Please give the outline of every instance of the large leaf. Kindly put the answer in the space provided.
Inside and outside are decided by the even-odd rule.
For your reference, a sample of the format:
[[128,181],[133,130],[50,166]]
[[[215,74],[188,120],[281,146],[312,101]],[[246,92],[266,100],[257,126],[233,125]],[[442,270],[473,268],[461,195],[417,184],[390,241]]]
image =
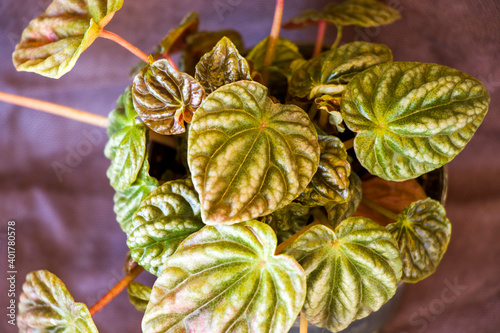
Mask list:
[[246,59],[241,56],[236,47],[229,38],[223,37],[211,51],[203,56],[196,67],[195,79],[199,81],[207,93],[210,93],[224,85],[241,80],[251,80],[250,69]]
[[486,89],[478,80],[460,71],[436,64],[404,62],[395,62],[375,66],[354,77],[348,85],[342,97],[341,110],[345,122],[350,129],[358,133],[354,142],[355,152],[362,165],[372,173],[385,179],[399,181],[413,178],[437,168],[449,162],[465,147],[486,114],[490,98]]
[[305,295],[305,273],[295,260],[285,255],[274,255],[276,247],[276,238],[272,228],[256,220],[230,226],[207,226],[184,241],[173,256],[168,259],[166,268],[155,283],[149,303],[142,323],[143,333],[162,332],[227,332],[284,333],[292,326],[303,304]]
[[148,286],[142,284],[138,282],[133,281],[128,285],[127,289],[129,300],[131,303],[138,311],[143,312],[146,310],[151,294],[152,288]]
[[317,169],[319,160],[319,146],[316,131],[305,111],[294,105],[274,104],[267,94],[267,87],[252,81],[239,81],[223,86],[211,94],[195,114],[191,125],[188,146],[188,161],[195,187],[200,196],[203,221],[207,224],[233,223],[247,220],[268,214],[287,205],[304,190]]
[[161,53],[164,54],[172,53],[181,50],[186,44],[186,40],[189,35],[196,32],[198,28],[199,20],[199,16],[197,12],[190,12],[184,17],[179,26],[176,27],[169,31],[169,32],[160,43]]
[[347,218],[352,216],[357,210],[361,202],[362,198],[364,194],[362,190],[362,184],[361,180],[358,175],[353,172],[352,171],[349,177],[348,198],[347,202],[341,203],[331,202],[326,204],[325,208],[328,213],[328,219],[330,224],[335,227]]
[[394,295],[401,273],[401,261],[396,242],[387,230],[368,219],[356,217],[352,217],[343,221],[334,231],[324,225],[315,225],[299,237],[282,252],[295,258],[304,269],[307,277],[307,295],[303,310],[308,321],[318,326],[325,327],[334,332],[340,331],[349,325],[353,320],[365,317],[373,311],[377,310]]
[[151,193],[141,204],[134,216],[127,238],[127,244],[131,251],[132,258],[140,265],[153,274],[159,275],[163,269],[167,258],[172,255],[183,240],[204,226],[201,220],[198,195],[194,189],[190,179],[166,182]]
[[339,4],[335,3],[326,6],[323,11],[323,14],[328,22],[338,25],[346,26],[353,25],[364,27],[371,27],[389,24],[400,18],[400,15],[398,11],[377,0],[348,0]]
[[[279,71],[287,77],[291,76],[291,66],[292,62],[299,59],[303,59],[302,55],[299,51],[298,46],[291,41],[285,38],[279,37],[277,43],[274,58],[269,68],[270,69]],[[251,61],[252,61],[256,70],[260,71],[265,69],[264,62],[267,50],[267,46],[269,41],[269,37],[266,38],[257,44],[248,54],[246,58]]]
[[92,317],[86,305],[82,303],[76,303],[64,284],[57,276],[45,270],[39,270],[28,274],[22,288],[23,291],[20,296],[19,311],[17,321],[19,332],[25,333],[34,332],[47,333],[51,332],[70,333],[99,333],[92,319]]
[[16,46],[13,56],[14,65],[18,71],[25,71],[34,72],[47,77],[58,78],[71,70],[82,52],[98,37],[100,31],[111,19],[115,12],[121,8],[124,0],[53,0],[43,15],[32,20],[22,34],[20,43]]
[[425,278],[434,273],[446,250],[451,236],[451,225],[446,215],[444,207],[437,201],[428,198],[410,204],[405,210],[398,215],[398,220],[394,223],[388,225],[387,228],[393,235],[397,241],[400,252],[403,265],[403,281],[415,283]]
[[308,96],[310,100],[315,97],[319,97],[325,94],[330,95],[341,93],[352,77],[370,67],[378,64],[392,61],[392,51],[385,45],[359,41],[346,44],[333,51],[328,51],[321,54],[317,57],[313,58],[294,71],[290,81],[290,93],[294,96],[303,97]]
[[184,120],[189,123],[191,121],[193,114],[205,98],[205,93],[202,87],[194,78],[187,74],[179,72],[171,66],[167,59],[160,59],[151,64],[147,65],[134,79],[132,91],[134,107],[144,122],[155,132],[166,135],[183,133],[185,130]]
[[305,205],[312,206],[322,206],[330,202],[343,203],[347,201],[349,194],[349,176],[351,172],[351,167],[347,159],[347,152],[342,142],[339,138],[332,136],[325,136],[319,135],[319,142],[321,154],[318,168],[311,181],[303,192],[297,199],[297,200]]
[[144,161],[143,166],[138,175],[137,178],[132,185],[124,190],[116,192],[113,198],[114,202],[114,211],[117,217],[117,220],[125,234],[129,232],[129,227],[132,221],[133,214],[138,210],[143,199],[149,195],[152,191],[158,187],[158,181],[149,175],[149,164],[146,154]]

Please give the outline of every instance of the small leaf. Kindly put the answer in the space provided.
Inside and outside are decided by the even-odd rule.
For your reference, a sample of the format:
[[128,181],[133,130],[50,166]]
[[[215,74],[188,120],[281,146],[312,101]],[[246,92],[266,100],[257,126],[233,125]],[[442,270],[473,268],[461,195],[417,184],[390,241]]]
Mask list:
[[334,3],[326,6],[323,11],[326,20],[334,24],[345,26],[354,25],[362,27],[372,27],[389,24],[401,18],[398,11],[377,0],[347,0],[340,4]]
[[71,70],[82,52],[97,38],[100,31],[111,19],[115,12],[121,8],[124,0],[53,0],[43,15],[32,20],[22,34],[20,43],[16,46],[13,56],[14,65],[18,71],[25,71],[34,72],[47,77],[58,78]]
[[341,109],[346,125],[353,131],[358,133],[354,142],[355,152],[362,165],[371,173],[388,180],[400,181],[413,178],[437,168],[449,162],[465,147],[486,114],[490,98],[486,89],[480,82],[465,73],[443,66],[434,64],[403,62],[395,62],[375,66],[354,77],[348,85],[342,97]]
[[330,224],[335,227],[347,218],[352,216],[357,210],[359,206],[362,199],[363,194],[362,189],[362,184],[361,180],[358,175],[351,171],[349,178],[348,199],[345,203],[339,203],[331,202],[326,204],[325,208],[328,213],[328,219]]
[[141,327],[145,333],[162,332],[244,332],[283,333],[288,332],[303,305],[305,293],[305,278],[303,270],[292,258],[282,255],[274,255],[276,248],[276,236],[270,227],[256,220],[229,226],[207,226],[184,241],[173,256],[168,259],[166,268],[155,283]]
[[146,154],[144,161],[143,166],[138,175],[137,178],[132,185],[124,190],[116,192],[113,198],[114,202],[114,211],[117,217],[117,221],[124,232],[128,234],[133,215],[138,209],[143,199],[149,195],[152,191],[158,187],[158,181],[149,175],[149,164]]
[[349,325],[353,320],[365,317],[373,311],[377,310],[394,295],[401,273],[401,261],[396,242],[385,228],[368,219],[351,217],[343,221],[334,231],[323,225],[315,225],[299,237],[282,252],[295,258],[304,269],[307,277],[307,294],[303,310],[309,322],[321,327],[325,327],[334,332],[340,331]]
[[133,105],[131,90],[131,87],[127,87],[124,93],[118,98],[117,103],[117,108],[110,112],[108,116],[108,120],[107,133],[109,138],[125,127],[133,126],[140,122],[136,119],[137,113]]
[[190,12],[184,17],[179,26],[176,27],[170,31],[160,43],[161,53],[166,54],[173,53],[182,50],[186,44],[186,40],[188,36],[196,32],[198,28],[199,20],[199,16],[197,12]]
[[451,235],[451,225],[446,215],[444,207],[437,201],[428,198],[410,204],[405,210],[398,215],[398,220],[394,223],[388,225],[387,228],[392,234],[397,241],[400,252],[403,265],[403,281],[414,283],[426,278],[435,271],[447,248]]
[[345,131],[345,127],[343,125],[343,120],[341,112],[340,114],[340,109],[339,98],[333,97],[329,95],[324,95],[317,98],[313,101],[317,106],[318,110],[322,110],[328,113],[329,117],[328,119],[330,124],[334,126],[337,133],[342,133]]
[[207,93],[210,93],[224,85],[241,80],[251,80],[250,69],[246,59],[241,56],[233,43],[227,37],[223,37],[211,51],[203,56],[198,64],[197,63],[195,77],[200,83]]
[[267,87],[252,81],[239,81],[223,86],[211,94],[195,114],[190,129],[188,148],[188,161],[194,185],[200,196],[203,221],[207,224],[233,223],[247,220],[268,214],[287,205],[304,190],[317,168],[319,160],[319,147],[316,131],[305,111],[294,105],[274,104],[267,94]]
[[[285,38],[279,37],[277,42],[275,54],[274,58],[269,68],[269,69],[276,70],[280,72],[288,78],[291,74],[291,66],[292,62],[298,59],[303,59],[302,55],[299,51],[298,46],[291,41]],[[265,69],[264,64],[265,57],[267,50],[267,45],[270,37],[267,37],[257,44],[248,54],[246,58],[253,62],[254,66],[257,71],[261,71]]]
[[310,207],[304,206],[298,203],[293,202],[279,210],[274,211],[273,213],[262,218],[262,222],[264,222],[272,227],[276,234],[278,239],[278,243],[281,243],[305,227],[311,214],[310,211]]
[[318,136],[320,148],[320,159],[318,168],[311,181],[306,188],[296,200],[307,206],[322,206],[332,201],[339,203],[347,202],[349,192],[349,176],[352,168],[347,160],[347,152],[342,142],[339,138],[331,136],[323,136]]
[[141,266],[154,275],[159,275],[163,269],[167,258],[173,254],[181,242],[187,237],[202,228],[204,224],[201,220],[198,195],[194,189],[190,179],[166,182],[151,193],[141,204],[134,216],[127,238],[127,244],[131,251],[132,258]]
[[167,135],[185,133],[185,128],[184,121],[191,122],[193,114],[205,98],[205,93],[202,87],[194,78],[187,74],[179,72],[172,67],[166,59],[156,60],[153,64],[148,65],[135,77],[132,90],[133,102],[135,108],[142,119],[152,130],[160,134]]
[[134,281],[133,281],[128,285],[127,289],[129,300],[136,309],[141,312],[145,312],[151,295],[152,288],[150,287]]
[[20,297],[19,310],[17,321],[19,332],[25,333],[32,332],[53,332],[76,333],[99,333],[92,319],[92,317],[86,305],[82,303],[76,303],[64,284],[57,276],[45,270],[39,270],[28,274],[22,288],[23,291]]
[[291,29],[302,28],[310,25],[317,24],[321,20],[325,19],[325,15],[321,12],[317,10],[313,9],[308,9],[284,23],[283,28],[287,29]]
[[382,44],[368,43],[359,41],[346,44],[333,51],[328,51],[321,54],[317,57],[313,58],[293,72],[290,82],[290,93],[294,96],[303,97],[308,96],[309,100],[324,95],[333,95],[342,93],[346,85],[351,79],[355,75],[370,67],[378,64],[392,61],[392,52],[388,47]]

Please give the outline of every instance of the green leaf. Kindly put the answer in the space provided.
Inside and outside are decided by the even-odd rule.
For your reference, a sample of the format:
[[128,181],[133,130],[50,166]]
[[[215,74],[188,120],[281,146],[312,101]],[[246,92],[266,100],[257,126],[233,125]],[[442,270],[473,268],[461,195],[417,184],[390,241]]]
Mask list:
[[107,171],[107,176],[110,180],[111,186],[116,190],[124,190],[131,186],[136,180],[145,160],[147,140],[147,129],[145,125],[139,122],[131,126],[126,126],[111,136],[105,147],[105,156],[112,160],[111,164]]
[[166,268],[155,283],[141,327],[145,333],[162,332],[185,332],[189,331],[206,332],[249,332],[272,333],[288,332],[303,305],[305,293],[305,276],[301,267],[290,257],[283,255],[274,255],[276,248],[276,237],[271,228],[263,223],[254,221],[228,226],[207,226],[184,241],[173,256],[168,259]]
[[325,207],[328,213],[328,219],[330,224],[335,227],[339,224],[344,220],[353,215],[356,211],[361,201],[362,197],[362,184],[361,180],[358,175],[351,171],[349,178],[348,196],[348,200],[346,202],[342,203],[331,202],[326,204]]
[[323,11],[326,20],[334,24],[345,26],[354,25],[362,27],[372,27],[389,24],[401,18],[401,17],[398,11],[377,0],[347,0],[340,4],[334,3],[326,6]]
[[154,131],[162,135],[179,134],[185,132],[184,120],[189,123],[191,121],[193,114],[205,98],[205,93],[202,87],[194,78],[187,74],[179,72],[172,67],[166,59],[156,60],[153,64],[147,65],[134,79],[132,91],[134,107],[144,122]]
[[340,331],[349,325],[353,320],[365,317],[373,311],[377,310],[394,295],[401,273],[401,261],[396,242],[388,231],[371,220],[360,217],[352,217],[343,221],[334,231],[323,225],[316,225],[301,235],[289,246],[282,252],[295,258],[304,269],[307,277],[307,295],[303,310],[309,322],[321,327],[325,327],[334,332]]
[[324,136],[320,135],[318,138],[320,147],[320,159],[318,168],[311,181],[306,188],[296,200],[307,206],[322,206],[330,202],[342,203],[347,201],[349,194],[349,176],[351,171],[351,167],[347,159],[347,152],[342,142],[339,138],[332,136]]
[[172,255],[183,240],[195,232],[201,229],[204,225],[201,219],[198,195],[194,189],[192,183],[189,179],[166,182],[151,193],[141,204],[134,216],[127,238],[127,244],[131,251],[132,258],[140,265],[154,275],[159,275],[163,269],[167,258]]
[[227,37],[223,37],[211,51],[203,56],[196,67],[195,79],[198,80],[207,93],[210,93],[224,85],[241,80],[252,80],[249,66],[245,58],[240,55],[237,48]]
[[342,116],[340,112],[340,98],[336,97],[333,97],[329,95],[324,95],[315,99],[314,102],[317,106],[318,110],[321,110],[328,113],[329,115],[328,119],[330,124],[334,126],[337,134],[345,132],[345,128],[343,125],[343,120]]
[[[302,55],[299,51],[298,46],[291,41],[285,38],[279,37],[277,43],[274,59],[268,69],[277,70],[287,77],[291,76],[291,66],[292,62],[298,59],[303,59]],[[246,58],[253,62],[254,66],[257,71],[261,71],[265,69],[264,65],[264,61],[267,49],[267,45],[270,37],[267,37],[257,44],[248,54]]]
[[404,62],[395,62],[375,66],[358,75],[351,80],[342,97],[341,110],[346,125],[353,131],[358,133],[354,142],[355,152],[362,165],[373,174],[388,180],[400,181],[413,178],[440,167],[449,162],[463,149],[481,123],[487,111],[490,98],[485,87],[473,77],[454,69],[435,64]]
[[279,210],[274,211],[273,213],[262,218],[262,222],[264,222],[272,227],[276,234],[278,239],[278,243],[281,243],[305,227],[311,214],[310,211],[310,207],[304,206],[295,202],[293,202]]
[[342,93],[346,85],[351,79],[355,75],[370,67],[378,64],[392,61],[392,52],[388,47],[382,44],[368,43],[359,41],[346,44],[333,51],[329,51],[325,52],[303,64],[294,71],[291,77],[289,91],[294,96],[303,97],[308,96],[309,100],[324,95],[333,95]]
[[188,161],[194,185],[200,196],[203,221],[207,224],[233,223],[247,220],[268,214],[287,205],[304,190],[317,169],[319,160],[319,146],[316,131],[305,111],[294,105],[274,104],[267,94],[267,87],[252,81],[239,81],[223,86],[211,94],[195,114],[190,129],[188,148]]
[[313,9],[308,9],[284,23],[283,28],[287,29],[291,29],[302,28],[314,24],[318,24],[319,21],[325,19],[325,15],[321,12],[317,10]]
[[117,221],[124,232],[128,234],[133,215],[138,209],[143,199],[149,195],[154,190],[158,187],[158,181],[149,175],[149,165],[147,155],[145,155],[143,166],[138,175],[137,178],[132,185],[124,190],[116,192],[113,198],[114,202],[114,211],[117,217]]
[[197,12],[189,12],[183,19],[180,24],[180,25],[169,31],[169,32],[160,43],[161,53],[163,54],[167,54],[182,50],[182,49],[186,44],[186,40],[188,36],[196,32],[198,28],[199,20],[199,16]]
[[82,52],[98,37],[100,31],[111,19],[115,12],[121,8],[124,0],[54,0],[48,7],[44,14],[32,20],[22,34],[20,43],[16,46],[13,56],[13,63],[18,71],[34,72],[47,77],[58,78],[71,70]]
[[150,287],[134,281],[133,281],[128,285],[127,289],[129,300],[136,309],[141,312],[145,312],[151,295],[152,288]]
[[22,288],[23,291],[20,296],[19,311],[17,321],[19,332],[39,332],[84,333],[99,333],[92,319],[92,317],[86,305],[82,303],[76,303],[64,284],[57,276],[45,270],[39,270],[28,274]]
[[127,87],[124,93],[120,95],[117,101],[117,107],[109,113],[108,117],[108,121],[107,132],[109,138],[125,127],[133,126],[140,122],[135,118],[138,116],[133,104],[131,92],[131,87]]
[[447,248],[451,235],[451,224],[446,216],[445,208],[437,201],[429,198],[412,203],[398,215],[398,220],[394,223],[389,224],[387,228],[392,234],[397,241],[400,252],[403,265],[403,281],[414,283],[426,278],[435,271]]

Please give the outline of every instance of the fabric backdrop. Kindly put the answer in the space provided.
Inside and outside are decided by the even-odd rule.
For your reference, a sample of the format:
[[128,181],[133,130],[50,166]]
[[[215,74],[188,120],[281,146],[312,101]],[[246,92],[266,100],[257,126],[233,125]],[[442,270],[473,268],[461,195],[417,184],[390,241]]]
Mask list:
[[[347,28],[342,42],[362,40],[387,44],[393,51],[395,60],[435,62],[459,69],[483,81],[492,96],[490,110],[478,132],[461,154],[449,164],[449,193],[446,208],[453,226],[452,239],[444,259],[434,275],[418,284],[407,286],[400,308],[383,332],[425,332],[429,333],[462,332],[497,332],[500,325],[500,117],[498,111],[500,104],[500,18],[500,2],[491,0],[430,0],[410,1],[394,0],[388,2],[401,11],[403,19],[391,25],[374,29]],[[16,220],[16,293],[18,298],[26,274],[33,270],[48,269],[62,279],[76,300],[91,305],[123,276],[122,267],[127,249],[124,236],[115,220],[112,197],[114,193],[105,175],[109,162],[102,153],[107,139],[104,129],[0,102],[0,310],[0,331],[10,333],[18,330],[7,324],[6,313],[7,299],[7,221]],[[114,108],[117,97],[131,82],[127,71],[138,59],[108,40],[97,40],[81,57],[73,71],[58,80],[49,79],[30,73],[16,73],[11,62],[11,54],[29,20],[41,14],[51,1],[47,0],[0,0],[0,90],[46,100],[104,115]],[[274,0],[160,0],[134,1],[128,0],[106,28],[120,35],[146,52],[151,51],[158,41],[190,11],[199,10],[202,30],[233,28],[241,32],[248,48],[268,35],[273,15]],[[140,332],[141,315],[129,303],[125,292],[93,318],[101,332]],[[322,8],[328,1],[286,0],[284,19],[290,18],[306,8]],[[282,35],[297,41],[307,41],[316,34],[313,28],[298,32],[284,31]],[[53,168],[57,163],[66,165],[69,171],[59,176]],[[336,30],[331,27],[326,40],[332,42]],[[153,279],[144,274],[139,280],[151,284]]]

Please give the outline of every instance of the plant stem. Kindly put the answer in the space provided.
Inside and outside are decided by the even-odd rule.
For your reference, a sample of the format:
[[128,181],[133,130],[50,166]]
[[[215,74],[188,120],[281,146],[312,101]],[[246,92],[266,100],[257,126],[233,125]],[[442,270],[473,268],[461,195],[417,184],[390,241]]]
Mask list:
[[149,60],[147,54],[146,54],[133,45],[128,42],[119,36],[113,33],[103,29],[100,30],[99,36],[113,41],[117,43],[138,57],[142,60],[147,63],[149,63]]
[[136,264],[136,266],[131,269],[129,273],[122,278],[110,291],[106,294],[95,304],[89,309],[91,315],[93,316],[100,310],[105,306],[112,300],[136,278],[144,269],[140,266]]
[[392,220],[397,221],[398,217],[398,215],[384,207],[380,205],[375,202],[364,197],[363,197],[361,202],[372,209],[391,219]]
[[[280,31],[281,24],[284,4],[284,0],[276,0],[276,5],[275,9],[273,22],[264,60],[263,67],[267,67],[271,65],[274,59],[277,44]],[[269,76],[269,70],[264,70],[262,74],[264,84],[268,84],[267,83]]]
[[317,36],[314,51],[312,56],[314,57],[318,55],[321,52],[323,45],[324,36],[326,28],[327,22],[324,20],[320,20],[318,26]]
[[318,126],[322,129],[325,130],[326,126],[328,122],[329,113],[326,111],[322,109],[319,110],[320,114],[318,122]]
[[301,312],[300,315],[300,333],[307,333],[308,327],[308,323],[304,313],[305,312]]
[[[93,125],[103,128],[107,128],[108,122],[107,117],[91,113],[62,105],[41,100],[7,93],[0,91],[0,101],[45,112],[67,118]],[[169,136],[164,136],[150,130],[150,136],[151,140],[172,148],[176,148],[175,140]]]
[[339,45],[342,38],[343,28],[343,26],[341,25],[336,25],[337,29],[337,35],[335,40],[331,48],[331,50],[335,50],[338,46]]
[[351,139],[350,139],[344,142],[343,143],[346,150],[353,148],[354,138],[353,138]]

